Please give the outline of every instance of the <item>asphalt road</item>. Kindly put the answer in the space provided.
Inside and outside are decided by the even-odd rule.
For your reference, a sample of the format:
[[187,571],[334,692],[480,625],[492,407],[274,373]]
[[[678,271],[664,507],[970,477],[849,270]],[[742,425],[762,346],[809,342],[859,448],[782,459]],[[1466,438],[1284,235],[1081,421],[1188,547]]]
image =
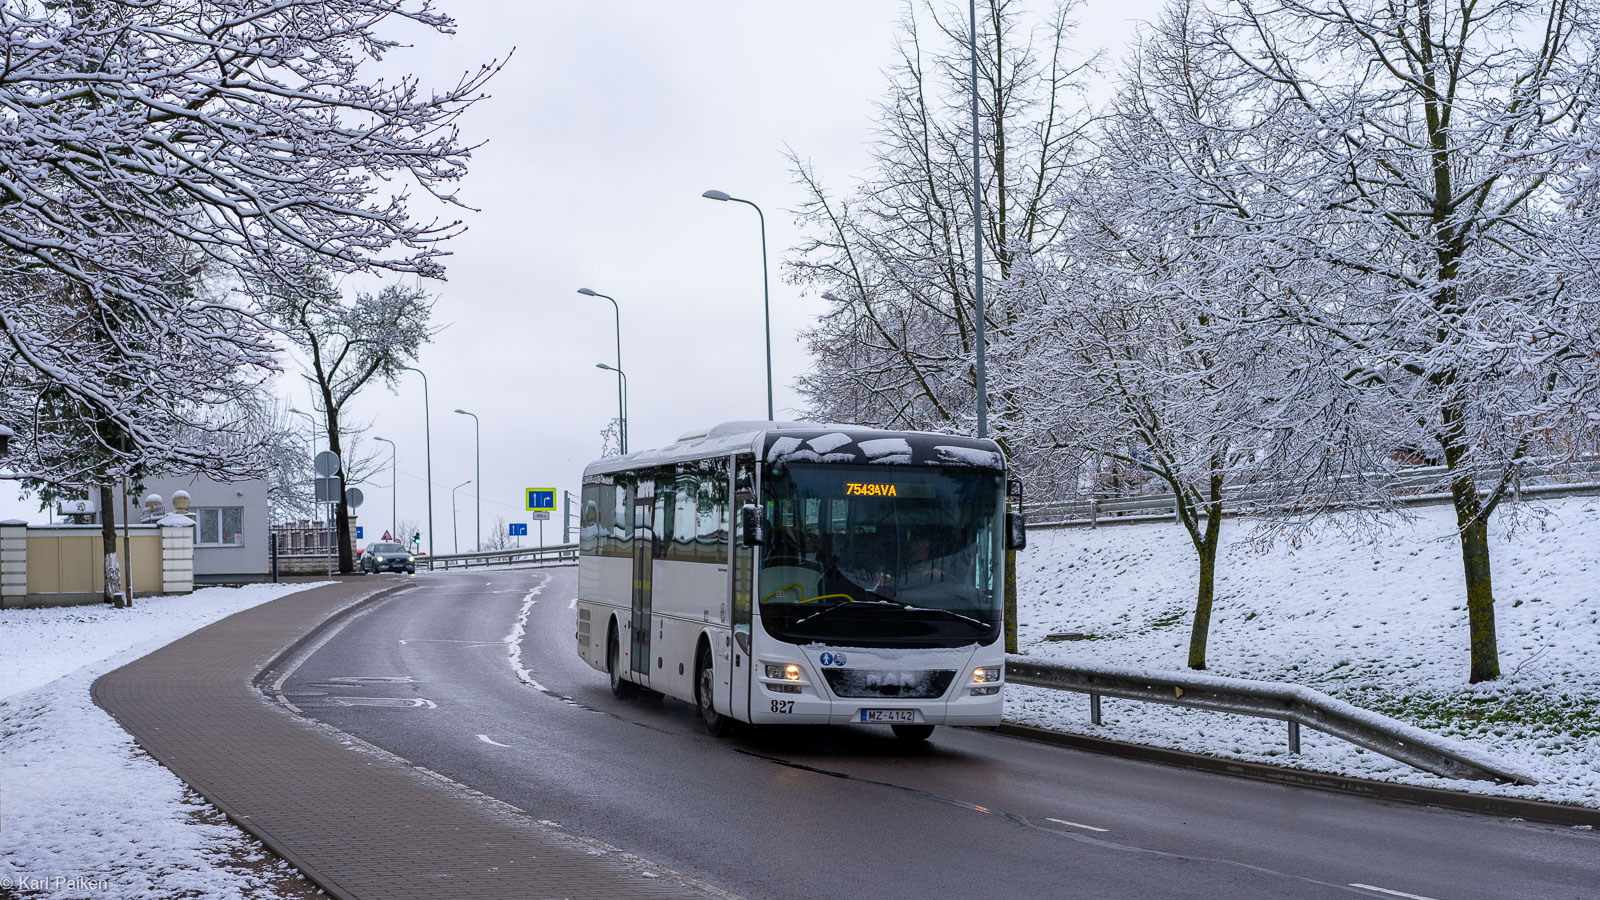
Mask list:
[[[751,900],[942,898],[1418,897],[1433,900],[1600,897],[1600,834],[1410,806],[1127,761],[973,731],[940,728],[926,747],[904,749],[883,730],[774,728],[720,740],[703,733],[691,705],[670,700],[613,700],[603,676],[577,659],[573,637],[576,570],[419,575],[414,588],[381,602],[339,630],[284,681],[283,693],[302,712],[544,819]],[[525,609],[526,627],[520,643],[508,639]]]

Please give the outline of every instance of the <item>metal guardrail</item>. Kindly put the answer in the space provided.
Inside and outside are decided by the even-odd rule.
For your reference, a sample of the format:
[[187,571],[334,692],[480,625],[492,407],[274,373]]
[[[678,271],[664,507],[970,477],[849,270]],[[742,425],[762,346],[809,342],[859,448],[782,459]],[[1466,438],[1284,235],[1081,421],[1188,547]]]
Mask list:
[[467,553],[419,557],[418,562],[426,564],[426,568],[431,571],[470,568],[517,566],[537,566],[575,564],[578,559],[578,545],[571,544],[540,548],[515,548]]
[[1101,696],[1161,703],[1287,721],[1290,753],[1300,752],[1299,728],[1304,725],[1440,776],[1536,785],[1538,780],[1466,744],[1434,734],[1299,685],[1178,672],[1147,672],[1138,670],[1045,664],[1008,656],[1005,679],[1011,683],[1051,689],[1076,691],[1089,694],[1091,722],[1101,724]]
[[[1169,492],[1136,497],[1086,500],[1038,504],[1029,510],[1030,527],[1096,526],[1101,521],[1130,522],[1177,518],[1175,496]],[[1556,496],[1574,494],[1600,493],[1600,459],[1590,458],[1560,467],[1527,466],[1523,471],[1519,493],[1528,496]],[[1418,490],[1437,483],[1447,472],[1443,466],[1413,468],[1388,480],[1388,486],[1400,493],[1399,501],[1404,505],[1421,505],[1450,501],[1449,493],[1405,493],[1408,489]],[[1224,488],[1223,515],[1236,515],[1265,494],[1260,489],[1246,488]],[[1576,478],[1573,482],[1551,482],[1557,478]]]

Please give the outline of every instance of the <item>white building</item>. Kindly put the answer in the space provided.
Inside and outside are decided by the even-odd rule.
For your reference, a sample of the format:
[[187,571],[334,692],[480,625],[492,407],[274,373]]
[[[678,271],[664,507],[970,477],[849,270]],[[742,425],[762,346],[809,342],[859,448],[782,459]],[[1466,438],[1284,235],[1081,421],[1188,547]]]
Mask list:
[[[195,520],[194,579],[197,584],[260,582],[270,578],[267,480],[259,479],[228,483],[217,482],[203,477],[150,477],[145,479],[142,491],[129,498],[130,521],[153,520],[175,511],[174,494],[181,490],[189,494],[189,507],[184,513]],[[152,494],[162,498],[159,508],[151,511],[141,501]],[[120,521],[124,507],[120,487],[116,492],[116,518]]]

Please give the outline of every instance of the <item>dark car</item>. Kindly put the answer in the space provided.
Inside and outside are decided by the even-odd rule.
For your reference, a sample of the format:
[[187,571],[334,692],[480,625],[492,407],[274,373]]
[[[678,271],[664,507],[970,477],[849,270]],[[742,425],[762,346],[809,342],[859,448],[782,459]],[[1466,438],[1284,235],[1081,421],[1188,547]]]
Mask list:
[[395,572],[415,573],[415,562],[414,557],[405,546],[399,543],[382,542],[369,544],[361,556],[359,568],[362,573]]

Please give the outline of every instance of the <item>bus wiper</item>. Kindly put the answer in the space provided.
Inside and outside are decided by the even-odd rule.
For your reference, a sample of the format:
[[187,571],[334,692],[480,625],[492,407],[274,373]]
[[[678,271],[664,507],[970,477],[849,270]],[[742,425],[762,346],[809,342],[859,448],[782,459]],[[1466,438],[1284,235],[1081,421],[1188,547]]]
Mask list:
[[947,609],[915,606],[911,604],[882,597],[881,595],[873,594],[881,599],[871,600],[860,600],[851,598],[807,616],[794,622],[792,627],[800,625],[809,620],[853,604],[878,605],[888,605],[907,610],[940,613],[969,623],[981,629],[985,629],[989,626],[980,620]]
[[988,628],[987,624],[977,619],[946,609],[934,607],[921,607],[895,601],[886,601],[905,609],[923,612],[934,612],[943,614],[969,623],[980,628]]
[[801,619],[796,620],[791,627],[800,625],[809,620],[835,611],[849,605],[855,604],[900,606],[901,605],[887,599],[871,600],[860,600],[852,598],[847,598],[838,603],[819,610]]

